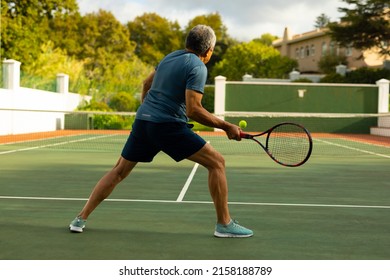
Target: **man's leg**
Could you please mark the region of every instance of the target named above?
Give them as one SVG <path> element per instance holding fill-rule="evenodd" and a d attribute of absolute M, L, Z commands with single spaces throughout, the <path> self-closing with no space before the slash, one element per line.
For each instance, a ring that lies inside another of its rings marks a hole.
<path fill-rule="evenodd" d="M 215 229 L 214 236 L 219 237 L 252 237 L 254 232 L 240 225 L 235 221 L 231 219 L 228 207 L 228 190 L 225 169 L 225 161 L 221 154 L 214 149 L 210 144 L 205 144 L 205 146 L 193 155 L 187 158 L 202 165 L 208 169 L 209 173 L 209 190 L 214 203 L 217 215 L 217 224 Z"/>
<path fill-rule="evenodd" d="M 114 189 L 122 180 L 128 176 L 137 163 L 126 160 L 121 156 L 118 161 L 114 167 L 107 173 L 101 178 L 95 186 L 87 202 L 82 210 L 79 215 L 82 219 L 86 220 L 95 208 L 105 199 L 111 194 Z"/>
<path fill-rule="evenodd" d="M 225 163 L 224 159 L 221 154 L 214 149 L 210 144 L 206 144 L 203 148 L 193 155 L 188 158 L 190 160 L 198 163 L 207 168 L 209 173 L 208 178 L 209 190 L 216 209 L 217 217 L 217 222 L 225 225 L 229 223 L 231 219 L 229 212 L 228 205 L 228 189 L 225 171 Z"/>
<path fill-rule="evenodd" d="M 118 183 L 128 176 L 137 163 L 135 162 L 128 161 L 121 156 L 118 161 L 114 167 L 107 173 L 101 178 L 95 186 L 87 202 L 82 210 L 79 214 L 71 223 L 69 227 L 71 232 L 83 232 L 85 225 L 86 221 L 89 216 L 100 203 L 110 195 Z"/>

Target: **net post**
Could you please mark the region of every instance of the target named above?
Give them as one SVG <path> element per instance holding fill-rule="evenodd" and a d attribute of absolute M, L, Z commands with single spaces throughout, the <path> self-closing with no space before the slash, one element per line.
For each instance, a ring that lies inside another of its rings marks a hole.
<path fill-rule="evenodd" d="M 389 87 L 390 81 L 385 79 L 382 79 L 376 82 L 376 83 L 378 87 L 378 113 L 388 113 L 389 111 Z"/>
<path fill-rule="evenodd" d="M 214 108 L 214 112 L 217 117 L 223 120 L 224 120 L 225 109 L 225 105 L 226 85 L 226 77 L 222 76 L 218 76 L 216 77 L 215 78 L 215 87 Z M 219 129 L 214 129 L 217 130 Z"/>

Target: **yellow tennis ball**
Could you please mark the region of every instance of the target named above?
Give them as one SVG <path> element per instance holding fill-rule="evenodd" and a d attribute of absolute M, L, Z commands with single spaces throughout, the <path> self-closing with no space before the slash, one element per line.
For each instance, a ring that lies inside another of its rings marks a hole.
<path fill-rule="evenodd" d="M 247 122 L 245 120 L 241 120 L 239 123 L 239 127 L 242 128 L 246 128 L 247 126 Z"/>

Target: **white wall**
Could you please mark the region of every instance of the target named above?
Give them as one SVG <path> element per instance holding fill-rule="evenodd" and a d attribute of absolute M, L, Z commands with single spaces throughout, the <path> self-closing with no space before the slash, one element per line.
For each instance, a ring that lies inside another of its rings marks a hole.
<path fill-rule="evenodd" d="M 0 135 L 18 134 L 25 133 L 51 131 L 62 129 L 64 128 L 64 116 L 66 111 L 74 111 L 83 100 L 89 101 L 91 97 L 88 96 L 84 97 L 78 94 L 68 93 L 59 93 L 23 88 L 15 90 L 0 89 Z M 43 111 L 52 111 L 50 112 L 41 112 Z M 58 112 L 51 112 L 53 111 L 60 111 Z"/>
<path fill-rule="evenodd" d="M 3 78 L 6 89 L 0 89 L 0 135 L 20 134 L 25 133 L 53 131 L 64 128 L 64 117 L 66 112 L 74 111 L 82 101 L 90 101 L 91 97 L 67 92 L 68 79 L 64 78 L 64 74 L 60 74 L 57 80 L 59 92 L 51 92 L 20 87 L 19 83 L 20 71 L 20 63 L 13 60 L 3 61 Z"/>

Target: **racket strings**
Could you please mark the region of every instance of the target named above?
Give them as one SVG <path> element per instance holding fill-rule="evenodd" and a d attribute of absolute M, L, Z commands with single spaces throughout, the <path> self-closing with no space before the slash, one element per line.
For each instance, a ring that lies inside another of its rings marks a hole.
<path fill-rule="evenodd" d="M 306 160 L 311 150 L 311 142 L 308 135 L 304 129 L 299 126 L 292 124 L 285 124 L 277 127 L 269 134 L 267 141 L 267 148 L 273 158 L 279 162 L 283 164 L 290 165 L 296 165 L 301 163 Z"/>

